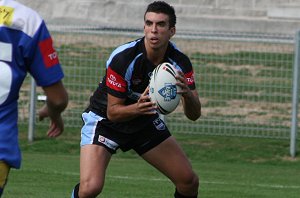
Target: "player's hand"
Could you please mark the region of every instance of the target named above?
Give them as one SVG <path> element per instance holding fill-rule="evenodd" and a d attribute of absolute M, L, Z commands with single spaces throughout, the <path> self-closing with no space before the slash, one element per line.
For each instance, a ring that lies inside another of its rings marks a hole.
<path fill-rule="evenodd" d="M 140 111 L 140 114 L 148 114 L 146 115 L 156 114 L 156 104 L 155 102 L 151 102 L 149 95 L 149 87 L 147 87 L 143 93 L 141 95 L 137 102 L 137 108 L 139 113 Z"/>
<path fill-rule="evenodd" d="M 50 137 L 57 137 L 62 134 L 62 133 L 64 130 L 64 126 L 63 121 L 60 115 L 59 117 L 52 120 L 51 120 L 49 128 L 47 132 L 47 136 Z"/>
<path fill-rule="evenodd" d="M 63 121 L 61 117 L 62 116 L 59 116 L 55 118 L 50 118 L 50 124 L 49 128 L 47 132 L 47 136 L 50 137 L 56 137 L 63 133 L 64 127 Z M 38 112 L 39 120 L 41 121 L 45 119 L 47 117 L 49 117 L 49 113 L 47 105 L 44 105 L 41 109 L 40 108 Z"/>
<path fill-rule="evenodd" d="M 187 79 L 185 77 L 183 72 L 179 70 L 178 71 L 178 75 L 176 77 L 177 81 L 176 85 L 180 87 L 181 89 L 177 91 L 178 94 L 182 94 L 183 97 L 187 97 L 192 94 L 192 93 L 189 87 L 188 86 Z"/>

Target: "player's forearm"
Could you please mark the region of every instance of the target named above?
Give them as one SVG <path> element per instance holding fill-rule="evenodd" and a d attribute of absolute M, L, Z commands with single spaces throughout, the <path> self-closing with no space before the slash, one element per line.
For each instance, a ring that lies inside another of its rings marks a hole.
<path fill-rule="evenodd" d="M 67 106 L 68 102 L 68 94 L 61 81 L 58 82 L 48 87 L 43 87 L 43 89 L 47 97 L 46 105 L 47 109 L 48 115 L 52 120 L 55 120 L 55 118 L 59 117 L 62 112 L 64 111 Z"/>
<path fill-rule="evenodd" d="M 108 95 L 107 115 L 108 119 L 114 122 L 123 122 L 131 120 L 139 116 L 144 115 L 151 115 L 156 114 L 156 107 L 155 103 L 151 102 L 151 101 L 148 94 L 149 89 L 147 87 L 136 103 L 130 105 L 126 105 L 124 99 L 121 99 L 113 96 L 109 94 Z"/>
<path fill-rule="evenodd" d="M 136 107 L 137 104 L 135 103 L 136 104 L 128 105 L 126 106 L 117 104 L 110 107 L 107 112 L 108 119 L 114 122 L 123 122 L 131 120 L 137 117 L 139 114 Z"/>
<path fill-rule="evenodd" d="M 196 120 L 201 116 L 201 104 L 198 95 L 196 91 L 188 93 L 184 96 L 182 102 L 183 102 L 184 112 L 188 119 L 195 121 Z"/>
<path fill-rule="evenodd" d="M 139 116 L 144 115 L 151 115 L 156 114 L 156 105 L 152 102 L 148 100 L 138 99 L 140 100 L 136 103 L 130 105 L 118 104 L 112 105 L 108 107 L 107 113 L 108 119 L 109 119 L 114 122 L 123 122 L 131 120 Z"/>

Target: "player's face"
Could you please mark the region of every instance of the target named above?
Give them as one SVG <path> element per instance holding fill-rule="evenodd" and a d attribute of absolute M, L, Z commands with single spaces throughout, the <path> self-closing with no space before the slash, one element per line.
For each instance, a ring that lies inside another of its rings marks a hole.
<path fill-rule="evenodd" d="M 158 49 L 167 46 L 168 42 L 170 39 L 175 33 L 175 27 L 170 28 L 169 25 L 169 19 L 168 15 L 161 13 L 148 12 L 145 16 L 144 27 L 144 32 L 147 46 L 148 45 L 153 49 Z"/>

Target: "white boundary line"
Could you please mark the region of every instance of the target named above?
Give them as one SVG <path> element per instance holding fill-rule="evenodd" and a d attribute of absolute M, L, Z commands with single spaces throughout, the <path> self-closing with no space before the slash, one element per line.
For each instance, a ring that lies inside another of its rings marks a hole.
<path fill-rule="evenodd" d="M 282 189 L 300 189 L 300 186 L 296 186 L 294 185 L 292 186 L 276 184 L 275 185 L 263 184 L 256 184 L 238 183 L 230 183 L 219 181 L 200 181 L 200 186 L 201 184 L 202 183 L 207 184 L 226 185 L 241 186 L 245 186 L 250 187 L 248 186 L 257 187 L 269 188 Z M 107 177 L 115 179 L 134 180 L 160 181 L 169 181 L 168 179 L 164 178 L 142 178 L 138 177 L 122 176 L 116 176 L 108 175 Z"/>
<path fill-rule="evenodd" d="M 220 181 L 200 181 L 200 185 L 203 184 L 222 185 L 240 186 L 253 187 L 265 188 L 282 189 L 300 189 L 300 185 L 291 185 L 271 184 L 261 184 L 241 183 L 231 183 Z M 118 175 L 108 175 L 106 176 L 107 178 L 116 179 L 128 180 L 145 181 L 158 181 L 167 182 L 171 180 L 167 179 L 168 178 L 141 177 L 124 176 Z M 76 176 L 80 176 L 79 173 L 71 172 L 67 172 L 53 171 L 38 169 L 21 169 L 24 170 L 49 174 L 65 175 Z"/>

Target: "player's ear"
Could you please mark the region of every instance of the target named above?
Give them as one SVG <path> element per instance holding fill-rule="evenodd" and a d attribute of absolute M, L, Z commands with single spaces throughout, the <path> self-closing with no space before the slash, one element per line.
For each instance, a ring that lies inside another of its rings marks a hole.
<path fill-rule="evenodd" d="M 174 36 L 176 32 L 176 28 L 175 27 L 171 27 L 170 30 L 170 38 Z"/>

